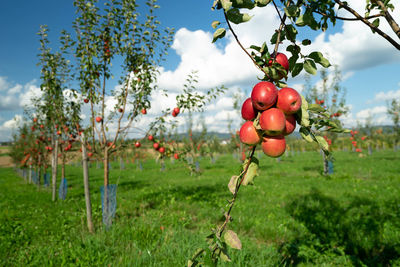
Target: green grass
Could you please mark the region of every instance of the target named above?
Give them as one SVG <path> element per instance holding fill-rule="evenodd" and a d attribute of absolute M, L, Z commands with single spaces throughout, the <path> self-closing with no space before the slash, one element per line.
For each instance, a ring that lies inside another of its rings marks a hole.
<path fill-rule="evenodd" d="M 144 170 L 140 171 L 133 165 L 128 165 L 126 170 L 120 171 L 117 163 L 113 163 L 110 182 L 118 183 L 117 198 L 117 214 L 112 227 L 108 230 L 103 229 L 101 219 L 100 187 L 102 182 L 102 172 L 93 165 L 90 171 L 92 201 L 96 232 L 90 235 L 86 229 L 85 208 L 81 168 L 71 166 L 67 167 L 68 195 L 65 201 L 51 202 L 50 190 L 26 184 L 11 168 L 0 170 L 0 266 L 183 266 L 198 247 L 206 245 L 204 239 L 212 227 L 221 222 L 223 209 L 231 195 L 227 188 L 230 177 L 238 172 L 239 163 L 230 155 L 221 156 L 214 165 L 207 159 L 200 160 L 203 174 L 199 176 L 191 176 L 183 166 L 167 161 L 165 172 L 160 172 L 160 166 L 150 159 L 143 164 Z M 323 177 L 320 153 L 308 152 L 282 158 L 282 162 L 260 155 L 260 176 L 256 178 L 255 185 L 242 188 L 232 214 L 233 220 L 229 228 L 238 233 L 243 245 L 242 251 L 228 250 L 233 263 L 221 263 L 220 266 L 269 266 L 292 265 L 321 266 L 400 266 L 400 152 L 382 151 L 361 159 L 356 153 L 336 152 L 335 173 L 329 177 Z"/>

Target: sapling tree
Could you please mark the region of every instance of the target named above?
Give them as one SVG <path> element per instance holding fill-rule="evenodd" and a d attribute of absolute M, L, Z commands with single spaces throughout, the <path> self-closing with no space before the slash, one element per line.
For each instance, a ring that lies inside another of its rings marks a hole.
<path fill-rule="evenodd" d="M 331 115 L 330 124 L 338 125 L 340 129 L 342 125 L 340 118 L 348 113 L 348 107 L 346 106 L 345 89 L 340 85 L 341 79 L 341 74 L 337 66 L 335 66 L 333 71 L 330 76 L 324 69 L 320 71 L 321 81 L 312 87 L 308 83 L 306 87 L 305 97 L 310 104 L 315 101 L 315 104 L 320 105 L 322 111 L 327 110 Z M 332 125 L 327 125 L 317 130 L 324 136 L 330 148 L 338 137 L 338 133 L 334 130 L 338 127 L 332 127 Z M 322 153 L 323 159 L 323 171 L 324 175 L 328 175 L 328 163 L 330 159 L 327 157 L 325 153 Z M 316 120 L 323 118 L 318 113 L 311 116 L 311 119 Z"/>
<path fill-rule="evenodd" d="M 65 103 L 64 95 L 70 76 L 71 66 L 69 62 L 65 57 L 65 47 L 62 45 L 60 51 L 53 52 L 50 46 L 48 38 L 48 29 L 46 25 L 42 25 L 38 34 L 40 36 L 39 61 L 38 65 L 41 67 L 41 83 L 40 87 L 42 92 L 42 96 L 36 100 L 36 108 L 38 113 L 43 115 L 44 124 L 45 124 L 51 140 L 51 147 L 52 157 L 51 161 L 52 171 L 52 200 L 56 201 L 56 191 L 59 143 L 59 137 L 61 134 L 61 128 L 66 122 L 64 111 L 64 101 Z"/>
<path fill-rule="evenodd" d="M 77 17 L 73 24 L 75 33 L 73 37 L 74 42 L 70 44 L 77 67 L 77 77 L 83 101 L 90 110 L 90 125 L 85 132 L 86 136 L 91 143 L 91 148 L 96 157 L 104 162 L 104 210 L 108 211 L 109 163 L 111 155 L 117 151 L 125 143 L 117 141 L 127 136 L 130 128 L 141 115 L 141 110 L 151 108 L 150 95 L 156 88 L 155 84 L 159 65 L 164 57 L 172 39 L 173 30 L 168 28 L 161 30 L 155 13 L 158 6 L 155 0 L 145 1 L 146 15 L 140 16 L 136 2 L 125 0 L 121 1 L 113 0 L 106 1 L 103 5 L 96 0 L 75 0 L 74 5 L 76 9 Z M 118 85 L 112 90 L 110 86 L 115 75 L 115 64 L 120 64 L 120 69 Z"/>
<path fill-rule="evenodd" d="M 387 112 L 392 120 L 393 124 L 394 136 L 394 143 L 393 141 L 394 150 L 398 149 L 397 148 L 397 145 L 400 139 L 400 101 L 396 99 L 392 99 L 388 104 Z"/>
<path fill-rule="evenodd" d="M 196 167 L 194 163 L 199 153 L 206 132 L 203 131 L 201 135 L 193 136 L 193 112 L 203 112 L 207 104 L 211 101 L 215 99 L 227 89 L 223 86 L 212 88 L 203 93 L 197 92 L 195 84 L 199 81 L 196 72 L 191 72 L 187 77 L 185 84 L 184 83 L 182 92 L 176 96 L 176 107 L 172 110 L 168 108 L 158 117 L 151 123 L 148 132 L 151 134 L 148 136 L 149 140 L 153 142 L 153 148 L 160 152 L 158 156 L 162 159 L 168 156 L 174 156 L 174 158 L 183 161 L 188 167 L 191 173 L 192 174 L 197 172 Z M 175 118 L 178 114 L 186 112 L 188 114 L 187 119 L 187 139 L 183 140 L 183 146 L 175 142 L 168 144 L 165 139 L 165 134 L 168 132 L 173 132 L 178 126 L 176 121 L 167 119 L 171 117 Z"/>

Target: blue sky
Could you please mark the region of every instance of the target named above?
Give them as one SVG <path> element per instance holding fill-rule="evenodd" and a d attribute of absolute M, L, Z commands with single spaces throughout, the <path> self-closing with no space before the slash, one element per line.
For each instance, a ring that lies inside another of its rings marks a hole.
<path fill-rule="evenodd" d="M 159 86 L 171 90 L 171 100 L 180 89 L 187 74 L 192 70 L 199 70 L 199 90 L 204 91 L 211 87 L 223 84 L 230 88 L 228 93 L 217 100 L 206 109 L 204 116 L 209 129 L 222 132 L 227 131 L 227 118 L 234 119 L 234 123 L 238 127 L 241 121 L 237 114 L 232 108 L 232 93 L 241 88 L 248 93 L 257 81 L 257 75 L 261 76 L 229 35 L 223 42 L 211 44 L 212 29 L 210 25 L 213 20 L 222 20 L 221 12 L 211 11 L 212 1 L 188 0 L 159 0 L 160 9 L 158 15 L 162 25 L 176 28 L 174 42 L 160 75 Z M 300 37 L 312 39 L 313 43 L 310 49 L 320 50 L 329 56 L 331 63 L 339 65 L 344 77 L 342 84 L 347 90 L 347 103 L 351 108 L 351 113 L 343 120 L 348 127 L 356 125 L 357 121 L 362 123 L 369 114 L 373 115 L 376 124 L 390 124 L 390 120 L 386 114 L 386 101 L 394 97 L 400 98 L 400 53 L 380 37 L 372 34 L 370 30 L 360 23 L 340 23 L 333 29 L 324 34 L 305 30 L 300 32 Z M 40 85 L 37 53 L 39 45 L 37 33 L 41 24 L 47 24 L 50 29 L 50 39 L 55 43 L 61 29 L 70 30 L 75 13 L 71 0 L 42 0 L 38 1 L 20 0 L 18 1 L 3 1 L 0 11 L 1 34 L 0 49 L 0 141 L 8 140 L 15 125 L 12 121 L 15 116 L 22 115 L 24 105 L 29 105 L 29 98 Z M 277 26 L 278 21 L 276 15 L 267 8 L 250 11 L 254 16 L 250 22 L 234 28 L 247 47 L 251 44 L 259 44 L 263 41 L 267 40 Z M 153 101 L 160 104 L 149 113 L 154 116 L 171 101 L 164 99 L 159 95 L 153 95 Z M 304 78 L 302 74 L 299 78 L 287 80 L 289 85 L 301 91 Z M 362 11 L 362 1 L 353 0 L 348 2 Z M 395 10 L 394 17 L 399 17 L 399 10 Z M 314 77 L 313 82 L 318 83 L 318 77 Z"/>

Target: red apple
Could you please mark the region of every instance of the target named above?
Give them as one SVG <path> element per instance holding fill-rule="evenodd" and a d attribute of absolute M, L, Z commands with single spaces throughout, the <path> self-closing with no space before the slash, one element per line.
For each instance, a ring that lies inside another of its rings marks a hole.
<path fill-rule="evenodd" d="M 149 135 L 148 138 L 149 141 L 153 141 L 154 139 L 155 138 L 151 135 Z"/>
<path fill-rule="evenodd" d="M 175 153 L 174 156 L 175 159 L 179 159 L 179 154 L 177 153 Z"/>
<path fill-rule="evenodd" d="M 253 108 L 253 104 L 251 98 L 247 98 L 243 103 L 241 110 L 241 114 L 243 119 L 248 120 L 252 120 L 256 117 L 256 113 L 257 111 Z"/>
<path fill-rule="evenodd" d="M 262 149 L 264 153 L 268 156 L 273 157 L 278 157 L 282 155 L 285 151 L 286 147 L 286 143 L 285 138 L 282 134 L 278 136 L 264 136 L 262 142 Z"/>
<path fill-rule="evenodd" d="M 147 111 L 144 107 L 141 111 L 142 114 L 147 114 Z"/>
<path fill-rule="evenodd" d="M 124 109 L 120 108 L 117 110 L 121 113 L 124 111 L 122 110 Z"/>
<path fill-rule="evenodd" d="M 239 136 L 242 143 L 249 145 L 253 145 L 258 144 L 261 140 L 261 139 L 257 131 L 254 126 L 252 121 L 246 121 L 242 126 L 240 130 Z"/>
<path fill-rule="evenodd" d="M 302 103 L 300 94 L 294 89 L 286 87 L 278 91 L 277 108 L 281 109 L 285 114 L 292 114 L 297 112 L 301 107 L 301 103 Z"/>
<path fill-rule="evenodd" d="M 33 118 L 33 122 L 36 123 L 37 122 L 37 118 Z"/>
<path fill-rule="evenodd" d="M 100 116 L 96 117 L 95 121 L 96 119 L 96 122 L 100 123 L 102 121 L 102 117 L 98 117 Z"/>
<path fill-rule="evenodd" d="M 44 127 L 43 123 L 42 125 L 41 123 L 40 128 L 43 129 Z"/>
<path fill-rule="evenodd" d="M 89 101 L 89 99 L 85 98 L 84 101 L 84 103 L 88 103 Z"/>
<path fill-rule="evenodd" d="M 178 116 L 177 115 L 177 114 L 174 110 L 172 113 L 173 118 L 174 117 Z"/>
<path fill-rule="evenodd" d="M 283 135 L 285 136 L 290 134 L 295 130 L 296 126 L 296 117 L 295 119 L 294 115 L 286 115 L 285 130 L 284 128 Z"/>
<path fill-rule="evenodd" d="M 277 55 L 275 59 L 275 62 L 279 64 L 284 67 L 287 72 L 289 69 L 289 63 L 286 55 L 282 53 L 277 53 Z M 269 62 L 269 65 L 272 65 L 272 58 Z M 273 53 L 271 56 L 273 57 Z"/>
<path fill-rule="evenodd" d="M 153 148 L 157 150 L 159 149 L 159 142 L 158 144 L 157 142 L 153 144 Z"/>
<path fill-rule="evenodd" d="M 94 153 L 90 152 L 86 154 L 89 156 L 87 157 L 92 157 L 94 155 L 92 154 Z"/>
<path fill-rule="evenodd" d="M 265 110 L 269 108 L 275 104 L 277 99 L 278 93 L 278 91 L 274 84 L 270 82 L 263 81 L 258 83 L 253 87 L 253 89 L 251 95 L 253 106 L 255 108 L 258 110 Z"/>
<path fill-rule="evenodd" d="M 61 135 L 62 133 L 59 129 L 57 132 L 57 135 Z"/>
<path fill-rule="evenodd" d="M 141 143 L 137 141 L 135 144 L 135 147 L 138 148 L 141 146 Z"/>
<path fill-rule="evenodd" d="M 163 147 L 161 147 L 157 150 L 161 153 L 164 153 L 165 152 L 165 148 Z"/>
<path fill-rule="evenodd" d="M 173 110 L 174 114 L 175 112 L 177 116 L 180 112 L 180 108 L 179 107 L 175 107 Z"/>
<path fill-rule="evenodd" d="M 270 109 L 263 111 L 260 117 L 260 127 L 264 130 L 266 131 L 267 135 L 273 136 L 280 135 L 283 131 L 285 128 L 286 120 L 285 115 L 280 109 L 274 108 L 270 108 Z"/>

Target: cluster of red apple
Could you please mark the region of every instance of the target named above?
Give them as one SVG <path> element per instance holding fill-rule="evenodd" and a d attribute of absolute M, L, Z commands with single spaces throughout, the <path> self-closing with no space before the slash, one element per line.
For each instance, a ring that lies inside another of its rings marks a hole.
<path fill-rule="evenodd" d="M 161 146 L 159 142 L 156 142 L 153 135 L 149 135 L 148 138 L 148 140 L 153 142 L 153 148 L 160 153 L 163 154 L 165 153 L 165 147 Z M 172 116 L 175 117 L 180 113 L 180 109 L 179 107 L 175 107 L 172 111 Z M 141 145 L 140 141 L 136 141 L 135 143 L 135 147 L 137 148 L 141 147 Z M 144 107 L 141 111 L 142 114 L 147 114 L 147 112 L 145 108 Z M 174 153 L 174 157 L 175 159 L 179 159 L 179 155 L 178 153 Z"/>
<path fill-rule="evenodd" d="M 252 90 L 251 97 L 245 100 L 241 110 L 242 116 L 246 121 L 241 127 L 239 135 L 241 142 L 248 145 L 255 145 L 261 143 L 263 152 L 270 157 L 279 157 L 285 152 L 286 146 L 285 137 L 293 132 L 296 126 L 296 119 L 294 115 L 301 107 L 301 95 L 294 89 L 287 87 L 278 90 L 272 82 L 263 81 L 256 84 Z"/>
<path fill-rule="evenodd" d="M 351 130 L 350 133 L 351 135 L 350 140 L 352 140 L 352 144 L 355 149 L 356 152 L 361 153 L 362 151 L 362 149 L 361 148 L 357 148 L 357 141 L 355 139 L 355 135 L 358 134 L 358 131 L 355 131 Z M 360 139 L 364 140 L 365 138 L 363 137 Z"/>
<path fill-rule="evenodd" d="M 324 104 L 324 100 L 322 98 L 321 100 L 315 99 L 315 103 L 319 105 L 323 105 Z"/>
<path fill-rule="evenodd" d="M 325 139 L 329 146 L 333 145 L 332 144 L 332 140 L 330 139 L 326 136 L 326 135 L 322 137 Z"/>

